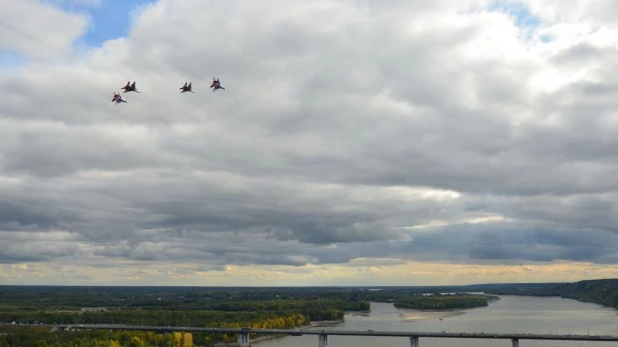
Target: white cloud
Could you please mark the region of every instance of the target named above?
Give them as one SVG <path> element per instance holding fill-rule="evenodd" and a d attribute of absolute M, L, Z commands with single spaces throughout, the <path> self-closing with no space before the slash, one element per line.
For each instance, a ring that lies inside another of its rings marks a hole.
<path fill-rule="evenodd" d="M 87 18 L 81 15 L 64 12 L 59 8 L 47 4 L 39 0 L 22 0 L 18 1 L 0 0 L 0 50 L 13 50 L 29 58 L 50 58 L 67 57 L 72 50 L 73 42 L 84 33 L 87 25 Z"/>
<path fill-rule="evenodd" d="M 533 14 L 550 23 L 582 23 L 591 26 L 601 27 L 602 26 L 611 26 L 615 24 L 613 18 L 618 11 L 618 4 L 610 0 L 521 0 L 530 10 Z"/>

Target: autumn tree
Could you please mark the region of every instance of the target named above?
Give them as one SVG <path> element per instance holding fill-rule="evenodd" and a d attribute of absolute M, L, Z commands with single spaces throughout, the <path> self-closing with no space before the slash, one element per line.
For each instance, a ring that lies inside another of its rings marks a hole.
<path fill-rule="evenodd" d="M 182 343 L 183 335 L 181 332 L 174 332 L 173 335 L 173 346 L 176 347 L 183 347 Z"/>
<path fill-rule="evenodd" d="M 193 340 L 193 335 L 190 333 L 184 333 L 183 336 L 183 347 L 194 347 Z"/>
<path fill-rule="evenodd" d="M 130 346 L 133 347 L 146 347 L 146 343 L 143 341 L 137 336 L 133 336 L 131 339 L 131 343 Z"/>

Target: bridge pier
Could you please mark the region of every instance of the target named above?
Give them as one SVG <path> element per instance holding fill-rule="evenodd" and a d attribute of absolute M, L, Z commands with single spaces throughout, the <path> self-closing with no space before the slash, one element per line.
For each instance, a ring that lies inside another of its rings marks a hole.
<path fill-rule="evenodd" d="M 247 333 L 239 333 L 237 336 L 237 340 L 239 347 L 245 347 L 249 346 L 249 334 Z"/>
<path fill-rule="evenodd" d="M 519 347 L 519 339 L 512 339 L 512 347 Z"/>
<path fill-rule="evenodd" d="M 328 335 L 326 334 L 320 334 L 319 337 L 319 347 L 328 347 Z"/>
<path fill-rule="evenodd" d="M 410 347 L 419 347 L 419 338 L 416 336 L 412 337 L 410 337 Z"/>

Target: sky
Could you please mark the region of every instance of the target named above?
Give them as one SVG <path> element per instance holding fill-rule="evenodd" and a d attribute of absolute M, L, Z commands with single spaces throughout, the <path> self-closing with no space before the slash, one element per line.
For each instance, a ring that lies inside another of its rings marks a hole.
<path fill-rule="evenodd" d="M 0 0 L 0 284 L 256 286 L 353 285 L 436 285 L 505 282 L 574 281 L 618 276 L 618 26 L 618 3 L 612 0 L 562 0 L 432 0 L 317 0 L 313 1 L 169 0 L 148 1 L 106 0 Z M 110 99 L 128 81 L 136 81 L 139 92 L 121 94 L 128 102 L 116 106 Z M 226 90 L 211 91 L 212 77 L 219 77 Z M 184 82 L 192 82 L 195 93 L 179 93 Z"/>

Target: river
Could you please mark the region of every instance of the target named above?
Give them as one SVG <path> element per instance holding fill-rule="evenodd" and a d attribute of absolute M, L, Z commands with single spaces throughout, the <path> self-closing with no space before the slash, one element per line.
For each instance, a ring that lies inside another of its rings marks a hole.
<path fill-rule="evenodd" d="M 345 322 L 331 327 L 320 327 L 315 329 L 394 331 L 463 332 L 496 333 L 540 333 L 565 334 L 618 335 L 618 317 L 616 310 L 573 300 L 551 297 L 500 296 L 500 300 L 490 303 L 488 307 L 460 311 L 458 315 L 442 314 L 442 321 L 436 313 L 397 309 L 392 304 L 378 303 L 371 303 L 371 313 L 367 316 L 346 315 Z M 329 336 L 329 347 L 409 347 L 410 343 L 408 338 L 396 337 L 375 337 Z M 501 340 L 430 338 L 419 338 L 419 347 L 488 347 L 492 346 L 511 347 L 511 340 Z M 294 337 L 290 336 L 274 340 L 262 341 L 252 345 L 259 347 L 318 347 L 318 336 L 304 336 Z M 520 340 L 520 347 L 606 347 L 616 344 L 608 342 L 598 342 L 544 341 Z"/>

